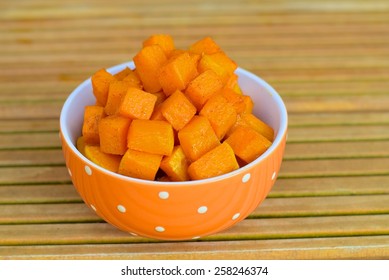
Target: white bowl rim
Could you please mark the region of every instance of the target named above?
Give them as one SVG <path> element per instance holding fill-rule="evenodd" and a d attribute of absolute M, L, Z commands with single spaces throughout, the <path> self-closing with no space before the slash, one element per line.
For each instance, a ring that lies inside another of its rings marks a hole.
<path fill-rule="evenodd" d="M 285 134 L 287 133 L 288 121 L 288 117 L 286 107 L 281 97 L 276 90 L 260 77 L 245 69 L 238 67 L 236 70 L 236 74 L 240 75 L 242 73 L 251 79 L 255 80 L 271 94 L 280 110 L 280 125 L 275 139 L 270 147 L 259 157 L 250 163 L 238 169 L 228 173 L 204 179 L 187 181 L 177 181 L 179 182 L 170 181 L 166 182 L 162 181 L 154 181 L 135 178 L 110 171 L 98 165 L 91 161 L 79 152 L 75 145 L 71 140 L 65 122 L 66 116 L 69 112 L 71 101 L 77 97 L 81 88 L 92 82 L 90 77 L 77 86 L 67 98 L 62 108 L 60 115 L 60 130 L 64 141 L 68 144 L 72 151 L 88 165 L 106 174 L 131 183 L 144 184 L 155 186 L 173 186 L 177 185 L 184 186 L 189 186 L 207 184 L 216 181 L 222 181 L 231 177 L 246 173 L 253 167 L 270 156 L 281 143 Z M 106 69 L 109 73 L 115 73 L 126 67 L 134 68 L 133 60 L 128 62 L 122 63 Z"/>

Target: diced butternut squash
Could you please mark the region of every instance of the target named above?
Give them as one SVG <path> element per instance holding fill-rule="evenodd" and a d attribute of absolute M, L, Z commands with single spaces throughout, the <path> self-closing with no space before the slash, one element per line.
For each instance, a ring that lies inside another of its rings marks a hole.
<path fill-rule="evenodd" d="M 235 129 L 235 131 L 224 141 L 231 146 L 236 156 L 237 156 L 248 164 L 257 158 L 262 154 L 271 146 L 271 142 L 266 138 L 252 128 L 250 127 L 240 126 Z"/>
<path fill-rule="evenodd" d="M 261 120 L 254 115 L 252 114 L 242 114 L 238 116 L 237 121 L 235 124 L 228 133 L 230 135 L 238 126 L 250 127 L 265 137 L 270 141 L 272 142 L 274 139 L 274 131 L 271 127 Z"/>
<path fill-rule="evenodd" d="M 154 94 L 157 98 L 156 103 L 155 101 L 155 106 L 157 106 L 162 103 L 162 102 L 166 100 L 166 95 L 161 91 L 162 92 L 153 93 L 153 96 Z"/>
<path fill-rule="evenodd" d="M 122 99 L 125 94 L 126 94 L 129 87 L 129 83 L 122 81 L 113 81 L 112 83 L 111 81 L 109 88 L 107 101 L 104 109 L 106 114 L 108 115 L 112 115 L 117 113 L 119 107 Z"/>
<path fill-rule="evenodd" d="M 177 131 L 183 128 L 192 118 L 196 113 L 196 109 L 194 106 L 182 92 L 177 90 L 164 101 L 161 105 L 160 109 L 163 116 L 173 127 Z"/>
<path fill-rule="evenodd" d="M 165 53 L 167 57 L 168 56 L 169 56 L 171 52 L 175 49 L 175 46 L 173 38 L 170 35 L 166 34 L 154 34 L 156 35 L 152 35 L 143 42 L 143 47 L 154 45 L 159 45 Z"/>
<path fill-rule="evenodd" d="M 104 69 L 102 69 L 98 71 L 91 77 L 92 89 L 93 87 L 93 93 L 98 103 L 99 102 L 103 107 L 106 104 L 108 95 L 109 86 L 111 82 L 116 80 L 116 78 L 111 74 Z"/>
<path fill-rule="evenodd" d="M 131 72 L 129 72 L 127 76 L 122 79 L 122 81 L 127 83 L 129 87 L 134 87 L 139 89 L 143 89 L 143 86 L 139 76 L 136 71 L 136 68 L 135 70 L 131 70 Z"/>
<path fill-rule="evenodd" d="M 194 79 L 190 82 L 185 92 L 199 112 L 208 99 L 221 90 L 223 86 L 222 82 L 219 76 L 215 72 L 211 70 L 207 70 L 199 75 Z"/>
<path fill-rule="evenodd" d="M 233 74 L 237 67 L 237 64 L 229 58 L 228 57 L 224 52 L 216 52 L 218 53 L 211 54 L 207 54 L 203 55 L 198 64 L 198 69 L 200 73 L 201 73 L 207 70 L 213 70 L 215 73 L 219 75 L 219 76 L 223 82 L 223 84 L 226 84 L 230 78 L 231 75 Z"/>
<path fill-rule="evenodd" d="M 79 136 L 81 137 L 78 137 L 76 143 L 76 147 L 80 153 L 84 155 L 85 157 L 85 142 L 83 136 Z"/>
<path fill-rule="evenodd" d="M 115 74 L 114 73 L 114 78 L 115 76 L 116 80 L 120 81 L 124 79 L 126 77 L 131 73 L 132 73 L 132 71 L 129 67 L 125 67 L 124 69 Z"/>
<path fill-rule="evenodd" d="M 161 155 L 151 154 L 139 151 L 128 149 L 122 158 L 119 166 L 118 173 L 124 175 L 129 176 L 135 178 L 149 180 L 154 180 L 160 165 L 163 156 Z"/>
<path fill-rule="evenodd" d="M 209 121 L 206 117 L 195 115 L 187 125 L 178 132 L 178 137 L 182 148 L 186 156 L 191 162 L 196 160 L 204 154 L 214 148 L 220 144 L 220 142 L 213 129 Z"/>
<path fill-rule="evenodd" d="M 120 104 L 118 112 L 123 116 L 128 117 L 134 119 L 149 119 L 152 115 L 157 98 L 156 96 L 152 94 L 139 89 L 130 87 L 127 92 L 123 97 Z"/>
<path fill-rule="evenodd" d="M 250 96 L 246 95 L 243 95 L 242 94 L 245 105 L 245 109 L 243 113 L 250 114 L 252 113 L 254 106 L 254 104 Z"/>
<path fill-rule="evenodd" d="M 200 115 L 206 117 L 209 121 L 219 140 L 221 140 L 225 135 L 231 128 L 235 123 L 237 118 L 237 114 L 235 108 L 229 103 L 227 101 L 222 95 L 218 94 L 209 99 L 205 104 L 199 114 Z"/>
<path fill-rule="evenodd" d="M 166 63 L 167 59 L 166 55 L 163 49 L 158 45 L 151 45 L 143 48 L 137 53 L 133 59 L 139 76 L 143 84 L 143 88 L 148 92 L 153 93 L 157 92 L 161 90 L 161 86 L 157 78 L 157 74 L 162 66 Z"/>
<path fill-rule="evenodd" d="M 224 142 L 224 143 L 216 147 L 202 156 L 188 167 L 188 174 L 192 180 L 199 180 L 221 175 L 235 170 L 239 168 L 233 149 L 229 145 L 229 144 Z"/>
<path fill-rule="evenodd" d="M 221 94 L 227 101 L 227 102 L 233 106 L 237 114 L 239 114 L 243 113 L 246 109 L 246 105 L 245 100 L 243 95 L 237 93 L 233 90 L 230 88 L 226 88 L 226 87 L 221 90 Z"/>
<path fill-rule="evenodd" d="M 177 90 L 184 90 L 187 86 L 198 74 L 197 68 L 197 64 L 190 56 L 187 52 L 181 54 L 174 57 L 168 61 L 165 65 L 161 67 L 158 73 L 158 80 L 165 94 L 168 96 Z"/>
<path fill-rule="evenodd" d="M 127 148 L 127 140 L 128 130 L 131 123 L 131 119 L 117 115 L 113 115 L 101 119 L 99 123 L 100 147 L 101 151 L 105 153 L 113 154 L 118 155 L 122 155 L 126 152 Z"/>
<path fill-rule="evenodd" d="M 82 128 L 82 135 L 84 140 L 86 144 L 93 145 L 97 145 L 101 142 L 100 141 L 98 126 L 99 122 L 104 115 L 104 108 L 100 106 L 92 105 L 91 106 L 87 106 L 85 107 L 84 116 L 84 120 Z"/>
<path fill-rule="evenodd" d="M 150 120 L 157 120 L 166 121 L 166 120 L 162 114 L 162 109 L 161 111 L 162 105 L 163 104 L 158 104 L 160 105 L 155 106 L 155 108 L 152 115 L 151 114 Z"/>
<path fill-rule="evenodd" d="M 127 144 L 130 149 L 144 152 L 152 154 L 163 155 L 169 155 L 172 153 L 174 146 L 174 138 L 173 129 L 171 125 L 167 121 L 151 120 L 133 120 L 130 126 L 128 133 Z"/>
<path fill-rule="evenodd" d="M 96 164 L 104 168 L 113 172 L 118 172 L 119 166 L 121 160 L 121 156 L 115 155 L 107 154 L 101 151 L 99 146 L 85 145 L 85 154 L 87 158 Z"/>
<path fill-rule="evenodd" d="M 202 55 L 203 54 L 212 54 L 221 51 L 221 49 L 219 45 L 210 37 L 206 37 L 196 42 L 189 47 L 189 51 L 195 53 Z"/>
<path fill-rule="evenodd" d="M 160 167 L 172 181 L 185 181 L 189 180 L 189 177 L 187 172 L 188 166 L 188 161 L 181 147 L 182 146 L 175 146 L 171 155 L 169 156 L 165 156 L 162 160 L 160 166 Z"/>

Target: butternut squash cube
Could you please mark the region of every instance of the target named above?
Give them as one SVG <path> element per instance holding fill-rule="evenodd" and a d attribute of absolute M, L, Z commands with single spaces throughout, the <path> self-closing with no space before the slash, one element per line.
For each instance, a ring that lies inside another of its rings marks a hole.
<path fill-rule="evenodd" d="M 227 101 L 230 104 L 234 107 L 237 114 L 239 114 L 243 113 L 246 109 L 246 105 L 244 96 L 235 92 L 233 89 L 225 87 L 221 90 L 221 94 Z"/>
<path fill-rule="evenodd" d="M 118 170 L 121 159 L 121 156 L 115 155 L 107 154 L 101 151 L 99 146 L 85 145 L 85 156 L 90 160 L 96 164 L 104 168 L 113 172 L 117 172 Z"/>
<path fill-rule="evenodd" d="M 185 181 L 189 180 L 189 177 L 187 172 L 188 166 L 188 161 L 181 147 L 182 146 L 175 146 L 171 155 L 169 156 L 165 156 L 162 160 L 160 166 L 160 167 L 172 181 Z"/>
<path fill-rule="evenodd" d="M 215 72 L 211 70 L 207 70 L 199 75 L 194 79 L 190 82 L 185 92 L 199 112 L 208 99 L 221 90 L 223 86 L 222 80 L 220 78 Z"/>
<path fill-rule="evenodd" d="M 236 156 L 243 160 L 244 162 L 249 163 L 256 159 L 262 154 L 270 147 L 272 143 L 266 138 L 252 128 L 250 127 L 240 126 L 224 141 L 229 144 L 233 150 Z"/>
<path fill-rule="evenodd" d="M 153 35 L 152 35 L 143 42 L 143 47 L 149 46 L 152 45 L 159 45 L 165 53 L 167 57 L 169 55 L 175 48 L 174 40 L 173 39 L 170 35 L 166 34 L 155 34 Z"/>
<path fill-rule="evenodd" d="M 261 120 L 254 115 L 252 114 L 248 114 L 244 113 L 240 115 L 239 115 L 235 124 L 228 133 L 230 135 L 238 126 L 250 127 L 265 137 L 270 141 L 272 142 L 274 139 L 274 131 L 271 127 Z"/>
<path fill-rule="evenodd" d="M 215 53 L 221 51 L 221 49 L 219 45 L 210 37 L 206 37 L 199 40 L 194 43 L 189 47 L 189 51 L 195 53 L 202 55 L 203 54 L 210 54 Z"/>
<path fill-rule="evenodd" d="M 182 148 L 184 152 L 186 157 L 192 162 L 198 159 L 204 154 L 217 146 L 221 144 L 213 129 L 209 121 L 206 117 L 202 116 L 195 115 L 187 125 L 178 132 L 178 137 Z"/>
<path fill-rule="evenodd" d="M 235 123 L 237 118 L 237 114 L 235 108 L 229 103 L 227 101 L 222 95 L 218 94 L 209 99 L 205 104 L 199 114 L 199 115 L 204 116 L 208 119 L 219 140 L 221 140 L 225 135 L 231 128 Z"/>
<path fill-rule="evenodd" d="M 174 138 L 173 129 L 171 125 L 167 121 L 153 120 L 133 120 L 129 128 L 127 141 L 127 145 L 130 149 L 158 155 L 171 155 L 174 147 Z"/>
<path fill-rule="evenodd" d="M 163 156 L 161 155 L 151 154 L 139 151 L 128 149 L 122 158 L 118 169 L 118 173 L 124 175 L 129 176 L 135 178 L 149 180 L 154 180 L 160 165 Z"/>
<path fill-rule="evenodd" d="M 129 87 L 129 83 L 122 81 L 114 81 L 110 83 L 110 84 L 108 92 L 108 96 L 106 104 L 104 109 L 106 114 L 108 115 L 112 115 L 117 113 L 119 107 L 122 99 L 125 94 L 126 94 Z"/>
<path fill-rule="evenodd" d="M 139 76 L 143 84 L 143 88 L 148 92 L 153 93 L 157 92 L 161 90 L 161 86 L 158 80 L 157 75 L 160 68 L 167 62 L 167 58 L 163 49 L 158 45 L 150 45 L 143 48 L 135 55 L 133 59 Z"/>
<path fill-rule="evenodd" d="M 164 101 L 161 105 L 160 109 L 163 116 L 173 127 L 177 131 L 183 128 L 192 118 L 196 113 L 196 109 L 194 106 L 182 92 L 177 90 Z"/>
<path fill-rule="evenodd" d="M 152 94 L 136 88 L 130 87 L 127 92 L 123 97 L 120 104 L 118 112 L 123 116 L 128 117 L 134 119 L 149 119 L 152 115 L 157 98 L 156 96 Z"/>
<path fill-rule="evenodd" d="M 200 73 L 201 73 L 207 70 L 212 70 L 217 74 L 219 75 L 223 82 L 223 85 L 227 83 L 231 75 L 233 74 L 237 67 L 237 64 L 233 61 L 223 52 L 216 52 L 218 53 L 211 54 L 207 54 L 203 55 L 198 64 L 198 69 Z"/>
<path fill-rule="evenodd" d="M 76 143 L 76 147 L 79 152 L 85 156 L 85 142 L 83 136 L 79 136 L 81 137 L 78 137 Z"/>
<path fill-rule="evenodd" d="M 126 152 L 127 148 L 127 140 L 128 130 L 131 123 L 131 119 L 127 118 L 117 115 L 113 115 L 104 118 L 100 120 L 99 124 L 100 146 L 101 151 L 105 153 L 113 154 L 118 155 L 122 155 Z"/>
<path fill-rule="evenodd" d="M 84 140 L 86 144 L 93 145 L 98 145 L 100 142 L 99 132 L 98 127 L 99 121 L 105 116 L 104 112 L 104 108 L 102 106 L 92 105 L 90 106 L 85 106 L 84 116 L 84 120 L 82 128 L 82 135 Z"/>
<path fill-rule="evenodd" d="M 158 73 L 158 80 L 165 94 L 168 96 L 177 90 L 184 90 L 187 86 L 198 74 L 197 65 L 187 52 L 181 54 L 174 57 L 168 61 L 165 65 L 161 67 Z"/>
<path fill-rule="evenodd" d="M 132 73 L 132 71 L 129 67 L 125 67 L 124 69 L 113 75 L 116 79 L 116 80 L 120 81 L 124 79 L 126 77 L 131 73 Z"/>
<path fill-rule="evenodd" d="M 105 105 L 107 101 L 109 86 L 111 82 L 116 80 L 116 78 L 111 74 L 104 69 L 100 69 L 100 70 L 93 74 L 91 78 L 92 87 L 93 89 L 93 93 L 97 101 L 101 106 L 105 106 Z"/>
<path fill-rule="evenodd" d="M 190 164 L 188 168 L 188 174 L 192 180 L 199 180 L 221 175 L 235 170 L 239 168 L 239 166 L 233 151 L 229 144 L 224 142 L 220 145 L 216 147 L 202 156 L 197 160 Z"/>

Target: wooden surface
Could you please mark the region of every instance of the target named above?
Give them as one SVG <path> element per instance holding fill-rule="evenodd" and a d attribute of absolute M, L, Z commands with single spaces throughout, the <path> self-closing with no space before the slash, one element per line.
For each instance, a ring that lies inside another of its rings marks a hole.
<path fill-rule="evenodd" d="M 389 259 L 389 2 L 385 0 L 257 1 L 214 1 L 90 0 L 86 1 L 2 0 L 0 4 L 0 259 L 280 259 Z M 58 119 L 63 102 L 74 88 L 98 69 L 131 60 L 144 38 L 155 33 L 170 33 L 175 39 L 177 47 L 184 47 L 205 36 L 212 36 L 239 65 L 257 74 L 273 85 L 285 101 L 290 119 L 288 144 L 279 178 L 266 201 L 246 219 L 230 230 L 194 241 L 182 242 L 160 242 L 126 234 L 105 223 L 85 206 L 71 184 L 64 164 L 58 136 Z"/>

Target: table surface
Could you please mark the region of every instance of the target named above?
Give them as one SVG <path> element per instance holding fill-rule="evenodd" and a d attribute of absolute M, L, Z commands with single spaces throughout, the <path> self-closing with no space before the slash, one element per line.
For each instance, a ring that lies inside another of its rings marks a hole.
<path fill-rule="evenodd" d="M 254 1 L 200 1 L 104 0 L 66 1 L 25 0 L 1 0 L 0 5 L 0 259 L 385 259 L 389 259 L 389 4 L 388 0 Z M 145 38 L 154 33 L 169 33 L 175 38 L 176 46 L 183 48 L 203 37 L 210 36 L 241 66 L 264 78 L 279 92 L 286 104 L 289 116 L 289 137 L 280 174 L 269 196 L 248 218 L 229 230 L 194 241 L 180 242 L 163 242 L 133 236 L 118 230 L 103 221 L 83 203 L 72 185 L 64 163 L 58 135 L 60 111 L 64 101 L 73 89 L 97 70 L 131 60 Z"/>

